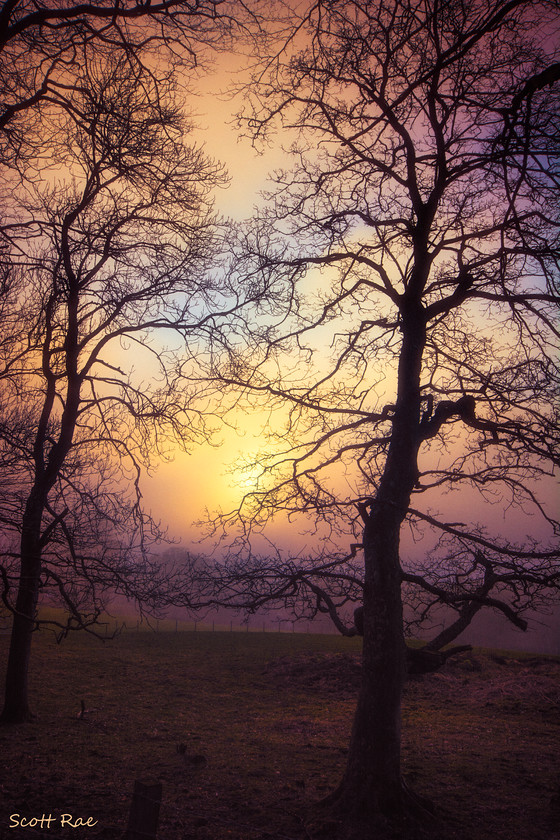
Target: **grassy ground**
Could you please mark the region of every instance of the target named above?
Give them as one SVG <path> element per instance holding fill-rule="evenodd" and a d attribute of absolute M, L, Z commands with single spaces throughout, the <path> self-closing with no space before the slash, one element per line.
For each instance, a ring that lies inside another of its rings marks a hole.
<path fill-rule="evenodd" d="M 359 676 L 359 641 L 326 636 L 267 633 L 127 632 L 106 643 L 78 635 L 58 646 L 45 631 L 35 637 L 31 689 L 36 720 L 20 727 L 0 730 L 0 838 L 78 838 L 82 840 L 117 840 L 126 826 L 134 780 L 162 781 L 163 791 L 158 840 L 299 840 L 307 837 L 305 825 L 313 816 L 313 804 L 333 789 L 343 770 Z M 409 786 L 436 802 L 449 840 L 560 840 L 560 662 L 552 660 L 477 653 L 407 685 L 404 709 L 404 772 Z M 49 827 L 21 828 L 10 824 L 45 814 L 54 818 Z M 97 823 L 91 827 L 60 828 L 60 814 L 67 814 Z M 87 711 L 80 718 L 81 700 Z"/>

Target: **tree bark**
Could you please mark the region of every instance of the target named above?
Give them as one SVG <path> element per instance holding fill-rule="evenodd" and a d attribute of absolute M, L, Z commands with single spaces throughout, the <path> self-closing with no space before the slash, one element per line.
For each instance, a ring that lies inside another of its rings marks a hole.
<path fill-rule="evenodd" d="M 364 629 L 362 663 L 362 682 L 353 727 L 346 770 L 339 787 L 329 800 L 343 819 L 345 837 L 360 840 L 372 837 L 374 827 L 379 838 L 389 832 L 388 825 L 408 820 L 417 809 L 418 802 L 403 785 L 401 774 L 401 701 L 406 672 L 406 649 L 404 636 L 400 557 L 400 533 L 418 473 L 420 405 L 420 368 L 425 339 L 425 321 L 421 308 L 404 302 L 401 309 L 403 338 L 399 366 L 398 389 L 391 440 L 377 493 L 364 514 L 363 544 L 365 569 L 364 584 Z"/>
<path fill-rule="evenodd" d="M 398 554 L 398 528 L 394 528 L 394 514 L 384 518 L 381 507 L 377 505 L 364 529 L 364 546 L 366 573 L 364 592 L 364 634 L 361 688 L 354 720 L 347 766 L 341 785 L 335 795 L 346 814 L 353 820 L 366 821 L 373 815 L 391 816 L 399 813 L 401 806 L 400 731 L 401 696 L 405 673 L 405 645 L 403 633 Z"/>
<path fill-rule="evenodd" d="M 45 466 L 43 452 L 47 423 L 52 407 L 53 399 L 48 388 L 42 417 L 35 443 L 35 483 L 28 497 L 22 523 L 20 550 L 20 574 L 13 620 L 5 683 L 4 706 L 0 719 L 1 724 L 21 723 L 32 718 L 29 702 L 28 679 L 33 631 L 36 625 L 36 615 L 42 568 L 42 524 L 48 497 L 71 446 L 78 411 L 80 380 L 73 369 L 69 381 L 66 407 L 62 415 L 58 440 L 50 452 Z M 66 354 L 74 366 L 76 354 L 72 344 Z"/>
<path fill-rule="evenodd" d="M 20 576 L 11 633 L 10 646 L 6 673 L 4 706 L 0 719 L 0 723 L 7 724 L 21 723 L 33 717 L 29 705 L 28 679 L 32 639 L 35 623 L 41 571 L 40 532 L 43 506 L 36 493 L 32 493 L 28 500 L 25 516 L 22 524 Z"/>
<path fill-rule="evenodd" d="M 78 283 L 72 267 L 68 233 L 80 210 L 76 209 L 65 217 L 62 228 L 61 251 L 69 290 L 66 307 L 67 325 L 64 347 L 67 384 L 66 404 L 61 416 L 58 436 L 47 457 L 44 452 L 55 399 L 55 376 L 51 367 L 52 329 L 54 294 L 48 300 L 45 310 L 46 327 L 42 351 L 42 371 L 45 383 L 45 397 L 35 438 L 33 455 L 35 474 L 34 484 L 28 497 L 22 521 L 20 557 L 20 575 L 11 635 L 10 648 L 6 675 L 4 708 L 0 717 L 0 723 L 18 723 L 30 719 L 32 715 L 29 707 L 28 678 L 33 630 L 35 626 L 42 565 L 42 522 L 49 494 L 56 482 L 71 447 L 79 410 L 82 379 L 78 372 L 78 316 L 79 302 Z"/>

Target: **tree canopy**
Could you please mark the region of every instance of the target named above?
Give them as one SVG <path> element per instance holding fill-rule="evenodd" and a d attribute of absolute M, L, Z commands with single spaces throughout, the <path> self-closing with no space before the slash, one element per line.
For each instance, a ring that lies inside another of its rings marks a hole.
<path fill-rule="evenodd" d="M 247 23 L 256 24 L 256 17 L 243 2 L 220 0 L 198 0 L 192 4 L 177 0 L 144 3 L 133 0 L 115 3 L 109 0 L 93 3 L 65 2 L 49 3 L 30 0 L 7 0 L 0 11 L 0 89 L 2 96 L 0 115 L 0 148 L 3 161 L 22 168 L 30 154 L 32 159 L 45 140 L 39 127 L 65 103 L 68 87 L 82 70 L 84 58 L 101 60 L 118 53 L 133 66 L 141 61 L 147 74 L 154 73 L 161 64 L 193 73 L 207 61 L 209 48 L 215 51 L 231 45 L 230 34 L 248 33 Z"/>
<path fill-rule="evenodd" d="M 4 479 L 0 496 L 4 537 L 3 600 L 14 616 L 4 718 L 20 719 L 28 714 L 26 690 L 28 653 L 39 591 L 55 593 L 69 615 L 61 631 L 93 625 L 99 617 L 108 593 L 120 592 L 149 606 L 166 602 L 174 576 L 150 558 L 150 545 L 163 534 L 143 508 L 139 475 L 174 444 L 206 440 L 212 422 L 202 386 L 189 384 L 188 373 L 209 337 L 217 341 L 219 315 L 232 317 L 240 298 L 211 276 L 210 263 L 220 251 L 220 229 L 213 210 L 211 192 L 225 178 L 220 167 L 187 141 L 188 128 L 175 97 L 173 76 L 148 73 L 128 56 L 94 58 L 84 53 L 80 79 L 66 89 L 64 105 L 49 121 L 49 154 L 6 190 L 1 232 L 4 246 L 3 331 L 1 346 L 1 444 Z"/>
<path fill-rule="evenodd" d="M 406 667 L 404 591 L 415 610 L 410 622 L 439 624 L 442 604 L 456 619 L 430 642 L 437 650 L 486 605 L 522 626 L 527 608 L 546 604 L 559 585 L 559 526 L 550 491 L 558 469 L 559 84 L 557 0 L 473 0 L 315 0 L 290 11 L 292 30 L 255 45 L 254 72 L 241 122 L 256 144 L 287 135 L 294 168 L 277 171 L 264 208 L 228 239 L 229 268 L 216 261 L 216 225 L 208 192 L 220 181 L 220 170 L 187 142 L 174 93 L 174 58 L 195 63 L 195 44 L 214 44 L 235 20 L 225 4 L 204 1 L 191 7 L 178 3 L 46 7 L 7 4 L 11 37 L 4 46 L 16 71 L 14 86 L 5 76 L 4 160 L 11 177 L 3 222 L 4 272 L 1 302 L 8 326 L 3 341 L 1 442 L 10 483 L 2 516 L 21 543 L 11 551 L 20 568 L 16 601 L 9 565 L 4 570 L 4 597 L 15 614 L 4 719 L 25 718 L 27 662 L 39 587 L 54 585 L 80 624 L 79 600 L 99 586 L 121 586 L 151 524 L 141 511 L 138 472 L 170 439 L 205 435 L 205 387 L 234 395 L 237 405 L 282 411 L 285 427 L 271 429 L 271 449 L 258 455 L 262 479 L 237 508 L 214 521 L 231 546 L 216 574 L 194 563 L 186 603 L 224 603 L 252 608 L 279 602 L 328 613 L 348 631 L 341 608 L 362 600 L 363 677 L 344 777 L 329 801 L 347 839 L 390 834 L 396 821 L 424 813 L 424 805 L 401 783 L 400 706 Z M 288 528 L 304 522 L 321 544 L 311 556 L 256 555 L 253 539 L 280 516 Z M 199 365 L 194 394 L 187 384 L 191 361 Z M 152 47 L 164 44 L 170 67 L 158 62 Z M 174 334 L 186 340 L 187 358 L 177 355 Z M 154 578 L 140 577 L 144 598 Z"/>
<path fill-rule="evenodd" d="M 253 530 L 281 511 L 315 519 L 332 539 L 323 556 L 329 577 L 334 544 L 341 565 L 354 560 L 364 521 L 384 471 L 403 387 L 414 384 L 416 427 L 406 434 L 416 454 L 406 466 L 410 491 L 406 519 L 416 540 L 423 533 L 434 588 L 445 576 L 449 601 L 467 598 L 459 583 L 470 578 L 472 594 L 485 578 L 484 563 L 492 565 L 496 584 L 519 581 L 515 570 L 533 571 L 545 587 L 557 580 L 554 564 L 558 531 L 551 480 L 557 464 L 557 352 L 558 250 L 557 157 L 553 139 L 557 130 L 557 66 L 552 59 L 552 28 L 546 49 L 529 42 L 542 30 L 543 11 L 517 2 L 508 9 L 480 3 L 468 11 L 458 4 L 372 6 L 314 3 L 300 25 L 308 34 L 309 48 L 285 57 L 254 87 L 250 125 L 257 136 L 274 131 L 274 119 L 300 132 L 292 150 L 299 164 L 291 171 L 279 172 L 269 207 L 247 232 L 241 248 L 239 275 L 265 272 L 274 291 L 280 327 L 256 337 L 248 355 L 216 369 L 216 375 L 254 397 L 289 406 L 288 426 L 269 453 L 259 453 L 263 482 L 222 525 L 239 520 Z M 486 514 L 495 501 L 507 511 L 520 510 L 529 536 Z M 404 361 L 406 316 L 417 334 Z M 410 569 L 408 583 L 422 580 Z"/>
<path fill-rule="evenodd" d="M 290 41 L 264 59 L 250 89 L 245 125 L 257 142 L 289 129 L 294 168 L 276 173 L 268 205 L 244 231 L 237 264 L 238 277 L 266 276 L 277 321 L 258 319 L 249 351 L 217 360 L 211 374 L 247 397 L 285 408 L 289 420 L 269 453 L 261 453 L 262 481 L 238 509 L 217 519 L 226 536 L 236 522 L 241 533 L 216 586 L 222 599 L 247 605 L 302 596 L 327 611 L 328 597 L 342 605 L 352 590 L 364 592 L 364 680 L 344 779 L 333 801 L 354 821 L 399 813 L 410 800 L 400 786 L 399 713 L 404 662 L 402 588 L 413 586 L 420 619 L 443 601 L 463 621 L 482 604 L 496 608 L 521 626 L 532 597 L 547 599 L 559 584 L 558 521 L 550 488 L 558 466 L 558 120 L 557 3 L 407 0 L 373 3 L 330 0 L 306 4 Z M 315 559 L 264 560 L 254 557 L 252 536 L 277 515 L 313 522 L 325 545 Z M 419 567 L 401 546 L 405 533 L 424 545 L 427 558 Z"/>

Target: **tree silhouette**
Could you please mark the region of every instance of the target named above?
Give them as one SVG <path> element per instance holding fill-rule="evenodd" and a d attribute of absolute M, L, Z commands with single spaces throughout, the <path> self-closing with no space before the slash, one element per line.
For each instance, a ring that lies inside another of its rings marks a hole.
<path fill-rule="evenodd" d="M 333 0 L 309 3 L 289 40 L 262 63 L 251 87 L 246 126 L 257 142 L 282 129 L 291 132 L 294 169 L 277 172 L 267 207 L 246 230 L 238 250 L 238 277 L 267 277 L 270 311 L 257 315 L 249 351 L 215 361 L 213 376 L 254 402 L 258 396 L 287 414 L 287 427 L 271 437 L 271 450 L 261 454 L 262 481 L 237 509 L 215 521 L 227 539 L 236 525 L 241 532 L 215 585 L 201 574 L 206 595 L 253 608 L 282 595 L 290 605 L 303 593 L 322 610 L 363 590 L 363 676 L 345 774 L 330 803 L 350 837 L 383 836 L 387 823 L 421 811 L 423 807 L 400 780 L 400 706 L 405 667 L 402 585 L 417 587 L 420 613 L 443 601 L 463 620 L 483 602 L 523 624 L 522 611 L 532 594 L 546 599 L 558 582 L 558 523 L 552 507 L 551 482 L 558 464 L 558 327 L 558 68 L 554 35 L 558 21 L 557 3 L 433 0 L 360 3 Z M 276 515 L 311 520 L 324 545 L 315 562 L 267 563 L 254 555 L 253 540 Z M 400 547 L 406 530 L 426 544 L 427 566 L 415 568 Z M 488 515 L 490 503 L 511 517 L 504 521 Z"/>
<path fill-rule="evenodd" d="M 37 174 L 5 191 L 3 318 L 0 372 L 0 445 L 4 474 L 0 500 L 6 552 L 2 570 L 4 603 L 14 614 L 2 721 L 15 722 L 28 718 L 27 674 L 39 591 L 55 593 L 70 617 L 60 632 L 94 624 L 104 606 L 103 594 L 116 591 L 150 604 L 165 603 L 173 580 L 150 559 L 149 547 L 160 531 L 142 508 L 139 480 L 142 469 L 168 450 L 171 441 L 182 440 L 185 446 L 207 437 L 209 420 L 200 383 L 189 385 L 188 372 L 208 336 L 217 341 L 220 309 L 232 318 L 236 299 L 209 277 L 208 266 L 220 249 L 210 191 L 224 179 L 219 167 L 186 141 L 186 125 L 173 95 L 173 76 L 157 78 L 127 56 L 96 60 L 84 55 L 80 77 L 66 90 L 64 106 L 50 122 L 49 158 L 36 161 Z"/>
<path fill-rule="evenodd" d="M 134 65 L 142 61 L 146 74 L 153 73 L 163 64 L 195 73 L 197 66 L 204 64 L 209 49 L 220 50 L 231 44 L 230 34 L 248 33 L 248 24 L 256 25 L 256 17 L 244 3 L 221 0 L 198 0 L 192 4 L 177 0 L 144 3 L 131 0 L 115 3 L 109 0 L 92 3 L 63 2 L 54 4 L 24 0 L 7 0 L 0 11 L 0 88 L 2 103 L 0 110 L 0 147 L 2 160 L 22 168 L 29 155 L 33 159 L 39 145 L 48 145 L 48 139 L 43 136 L 37 116 L 47 116 L 65 101 L 67 86 L 81 71 L 84 54 L 99 61 L 117 52 Z"/>

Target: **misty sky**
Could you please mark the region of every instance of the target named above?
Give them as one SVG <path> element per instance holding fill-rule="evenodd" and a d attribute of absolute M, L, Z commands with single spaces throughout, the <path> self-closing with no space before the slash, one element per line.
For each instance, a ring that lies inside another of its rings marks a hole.
<path fill-rule="evenodd" d="M 251 485 L 253 476 L 248 471 L 235 471 L 235 464 L 241 459 L 250 458 L 266 445 L 263 430 L 268 420 L 268 412 L 262 411 L 255 405 L 251 413 L 238 416 L 238 431 L 224 425 L 214 440 L 219 446 L 195 446 L 189 455 L 178 450 L 173 461 L 161 464 L 157 472 L 144 482 L 145 500 L 155 515 L 168 525 L 173 536 L 188 541 L 199 536 L 198 529 L 192 525 L 203 517 L 205 510 L 225 509 L 235 506 Z M 240 221 L 251 217 L 254 206 L 261 201 L 260 192 L 266 187 L 268 174 L 288 159 L 279 148 L 269 148 L 264 153 L 256 150 L 247 138 L 242 138 L 234 122 L 236 113 L 242 102 L 241 98 L 226 94 L 227 88 L 241 78 L 242 59 L 227 54 L 218 58 L 212 72 L 202 77 L 197 84 L 197 94 L 187 99 L 187 111 L 192 112 L 195 125 L 193 137 L 204 146 L 206 154 L 225 165 L 230 179 L 229 187 L 215 191 L 216 208 L 222 216 Z"/>
<path fill-rule="evenodd" d="M 170 535 L 188 544 L 202 536 L 197 524 L 205 515 L 205 511 L 226 510 L 237 506 L 244 493 L 251 489 L 256 472 L 235 470 L 235 465 L 241 460 L 253 457 L 266 447 L 264 430 L 269 419 L 269 412 L 254 404 L 249 412 L 239 412 L 235 418 L 237 430 L 223 425 L 214 439 L 214 446 L 194 445 L 189 454 L 177 450 L 173 461 L 161 463 L 156 473 L 147 478 L 144 483 L 145 501 L 156 517 L 169 527 Z M 207 154 L 223 163 L 227 170 L 230 181 L 228 188 L 215 191 L 216 210 L 224 217 L 239 221 L 250 218 L 255 206 L 263 201 L 260 192 L 271 185 L 267 178 L 277 167 L 290 167 L 290 158 L 283 150 L 290 138 L 277 134 L 272 145 L 256 150 L 235 124 L 235 116 L 244 102 L 240 94 L 234 97 L 226 91 L 243 80 L 244 58 L 228 54 L 217 57 L 213 70 L 200 78 L 196 85 L 196 94 L 187 98 L 186 111 L 192 113 L 194 126 L 193 138 L 203 145 Z M 467 501 L 462 492 L 446 496 L 445 507 L 450 515 L 459 517 L 466 504 L 476 506 L 480 520 L 491 520 L 494 530 L 498 519 L 501 523 L 499 530 L 515 539 L 523 539 L 535 524 L 519 517 L 519 512 L 504 511 L 503 499 L 491 506 L 475 494 Z M 271 528 L 271 538 L 278 536 L 299 549 L 309 544 L 308 538 L 298 540 L 293 532 L 288 539 L 283 523 L 277 529 Z M 558 498 L 558 487 L 552 479 L 546 494 L 553 504 Z M 410 545 L 412 551 L 423 551 Z"/>

